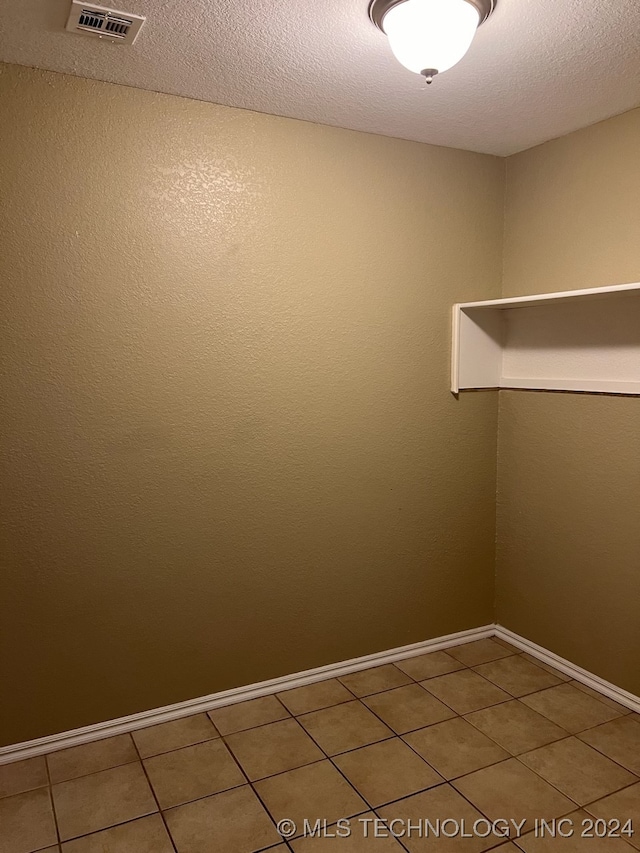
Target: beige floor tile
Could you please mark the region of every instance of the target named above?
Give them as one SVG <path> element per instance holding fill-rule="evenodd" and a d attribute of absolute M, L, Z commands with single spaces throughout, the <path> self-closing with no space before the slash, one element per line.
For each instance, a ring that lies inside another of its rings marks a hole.
<path fill-rule="evenodd" d="M 512 758 L 506 761 L 481 770 L 456 780 L 451 784 L 492 821 L 504 818 L 519 821 L 526 819 L 527 823 L 523 831 L 533 827 L 533 822 L 537 819 L 549 819 L 559 817 L 575 810 L 575 804 L 569 799 L 559 792 L 516 759 Z"/>
<path fill-rule="evenodd" d="M 566 731 L 518 700 L 514 700 L 469 714 L 465 719 L 513 755 L 524 753 L 568 736 Z"/>
<path fill-rule="evenodd" d="M 123 734 L 59 751 L 48 754 L 47 759 L 52 784 L 73 779 L 118 766 L 138 761 L 138 756 L 132 739 L 129 734 Z"/>
<path fill-rule="evenodd" d="M 447 650 L 449 654 L 466 666 L 475 666 L 484 663 L 502 658 L 518 652 L 513 646 L 509 648 L 491 638 L 487 638 L 458 646 L 452 647 Z"/>
<path fill-rule="evenodd" d="M 374 807 L 402 798 L 441 783 L 443 779 L 435 771 L 399 738 L 394 738 L 334 757 L 334 762 L 360 794 Z"/>
<path fill-rule="evenodd" d="M 141 758 L 146 758 L 176 749 L 202 742 L 218 737 L 217 731 L 206 714 L 199 714 L 131 732 Z"/>
<path fill-rule="evenodd" d="M 166 830 L 163 820 L 159 814 L 155 814 L 66 842 L 62 846 L 62 853 L 174 853 L 173 846 Z"/>
<path fill-rule="evenodd" d="M 48 785 L 49 781 L 44 757 L 37 757 L 0 766 L 0 798 L 24 792 Z"/>
<path fill-rule="evenodd" d="M 56 844 L 57 836 L 49 792 L 48 788 L 41 788 L 0 799 L 0 853 L 31 853 L 42 848 Z"/>
<path fill-rule="evenodd" d="M 519 756 L 522 762 L 580 805 L 584 805 L 631 784 L 638 778 L 578 739 L 568 738 Z"/>
<path fill-rule="evenodd" d="M 336 678 L 323 681 L 279 693 L 278 697 L 283 704 L 292 714 L 297 715 L 310 712 L 345 702 L 353 700 L 353 696 Z"/>
<path fill-rule="evenodd" d="M 506 759 L 511 755 L 462 718 L 456 718 L 404 735 L 404 740 L 417 752 L 422 756 L 446 779 L 450 780 Z"/>
<path fill-rule="evenodd" d="M 612 794 L 587 806 L 585 810 L 595 817 L 606 821 L 619 820 L 622 826 L 630 820 L 634 831 L 633 835 L 624 835 L 623 839 L 640 851 L 640 783 Z"/>
<path fill-rule="evenodd" d="M 620 713 L 569 684 L 566 683 L 523 697 L 522 701 L 535 710 L 547 717 L 573 734 L 595 726 L 620 716 Z"/>
<path fill-rule="evenodd" d="M 436 651 L 396 662 L 396 666 L 416 681 L 420 681 L 459 670 L 464 668 L 464 664 L 454 658 L 445 651 Z"/>
<path fill-rule="evenodd" d="M 551 666 L 530 654 L 524 653 L 522 657 L 539 667 L 556 676 L 561 681 L 566 682 L 571 680 L 570 676 Z"/>
<path fill-rule="evenodd" d="M 413 683 L 407 686 L 369 697 L 363 700 L 365 704 L 397 733 L 401 734 L 451 718 L 456 715 L 452 710 L 429 693 L 419 684 Z"/>
<path fill-rule="evenodd" d="M 144 765 L 153 789 L 162 810 L 245 784 L 246 780 L 232 756 L 223 742 L 217 739 L 159 755 L 145 760 Z"/>
<path fill-rule="evenodd" d="M 522 655 L 515 655 L 480 665 L 474 668 L 476 672 L 492 682 L 515 697 L 519 697 L 531 693 L 562 683 L 558 678 L 527 660 Z"/>
<path fill-rule="evenodd" d="M 257 782 L 255 787 L 258 794 L 276 822 L 286 818 L 293 820 L 297 828 L 296 836 L 304 833 L 304 821 L 308 819 L 313 824 L 317 820 L 325 821 L 330 824 L 344 818 L 349 818 L 367 811 L 368 807 L 364 801 L 329 761 L 324 761 L 294 770 Z"/>
<path fill-rule="evenodd" d="M 275 696 L 271 695 L 227 706 L 207 712 L 220 734 L 225 735 L 234 733 L 288 718 L 290 716 L 288 712 Z"/>
<path fill-rule="evenodd" d="M 313 738 L 328 755 L 333 755 L 373 743 L 392 736 L 393 732 L 359 701 L 354 701 L 301 716 L 299 721 Z"/>
<path fill-rule="evenodd" d="M 569 683 L 574 687 L 602 702 L 609 707 L 619 711 L 621 715 L 632 714 L 632 710 L 624 706 L 610 698 L 588 686 L 572 679 Z"/>
<path fill-rule="evenodd" d="M 585 811 L 579 810 L 557 820 L 554 838 L 552 828 L 547 829 L 539 826 L 538 830 L 524 836 L 517 841 L 518 848 L 526 853 L 632 853 L 632 848 L 620 839 L 610 838 L 583 837 L 584 832 L 591 830 L 588 824 L 583 824 L 584 820 L 591 820 Z"/>
<path fill-rule="evenodd" d="M 471 831 L 476 820 L 482 820 L 483 816 L 455 790 L 449 785 L 445 784 L 394 803 L 377 809 L 377 813 L 390 825 L 393 820 L 401 821 L 393 827 L 396 832 L 406 831 L 401 841 L 411 853 L 479 853 L 497 845 L 500 839 L 492 835 L 483 839 Z M 426 819 L 437 826 L 438 821 L 450 821 L 446 830 L 452 835 L 453 822 L 457 823 L 458 834 L 454 837 L 446 837 L 442 834 L 438 837 L 428 837 L 423 825 Z M 467 838 L 461 837 L 463 831 L 473 837 Z M 412 830 L 409 825 L 409 821 L 414 826 Z M 420 823 L 421 828 L 416 829 Z"/>
<path fill-rule="evenodd" d="M 463 670 L 421 682 L 424 688 L 433 694 L 459 714 L 466 714 L 511 699 L 509 694 L 471 670 Z"/>
<path fill-rule="evenodd" d="M 295 720 L 289 719 L 230 735 L 226 738 L 226 742 L 250 780 L 252 781 L 299 767 L 323 759 L 323 753 Z"/>
<path fill-rule="evenodd" d="M 337 838 L 325 837 L 311 837 L 295 839 L 291 842 L 292 853 L 370 853 L 404 853 L 404 848 L 388 833 L 385 838 L 380 834 L 376 837 L 374 823 L 378 817 L 372 812 L 367 812 L 350 820 L 349 824 L 350 836 Z M 328 827 L 328 832 L 337 832 L 336 826 Z"/>
<path fill-rule="evenodd" d="M 499 645 L 515 654 L 521 654 L 523 650 L 508 641 L 501 638 L 502 637 L 494 636 L 491 638 L 494 643 L 500 644 Z"/>
<path fill-rule="evenodd" d="M 636 715 L 622 717 L 582 733 L 579 738 L 631 771 L 640 777 L 640 718 Z"/>
<path fill-rule="evenodd" d="M 361 697 L 381 692 L 411 683 L 412 679 L 405 673 L 392 664 L 372 668 L 344 676 L 340 679 L 354 695 Z"/>
<path fill-rule="evenodd" d="M 276 844 L 281 840 L 271 819 L 254 793 L 248 785 L 174 808 L 165 813 L 167 824 L 178 853 L 251 853 Z M 280 846 L 276 850 L 280 853 Z"/>
<path fill-rule="evenodd" d="M 52 789 L 55 810 L 61 837 L 63 841 L 104 829 L 158 811 L 157 806 L 141 764 L 137 763 L 113 768 L 54 785 Z"/>

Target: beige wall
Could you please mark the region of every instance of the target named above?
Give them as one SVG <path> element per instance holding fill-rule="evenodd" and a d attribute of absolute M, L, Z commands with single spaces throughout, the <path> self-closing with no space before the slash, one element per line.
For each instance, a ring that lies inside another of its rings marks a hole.
<path fill-rule="evenodd" d="M 282 119 L 7 65 L 0 76 L 2 216 L 3 499 L 2 584 L 0 600 L 2 745 L 486 623 L 493 619 L 496 394 L 470 394 L 456 401 L 448 391 L 450 303 L 500 295 L 504 163 L 499 159 Z"/>
<path fill-rule="evenodd" d="M 576 394 L 501 392 L 499 421 L 497 618 L 500 623 L 620 686 L 640 695 L 640 399 Z M 634 111 L 507 159 L 507 185 L 504 272 L 504 296 L 640 281 L 640 110 Z"/>

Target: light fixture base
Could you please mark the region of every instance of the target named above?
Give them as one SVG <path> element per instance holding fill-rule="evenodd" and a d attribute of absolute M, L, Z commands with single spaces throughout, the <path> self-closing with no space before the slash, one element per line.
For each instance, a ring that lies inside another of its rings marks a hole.
<path fill-rule="evenodd" d="M 371 0 L 369 7 L 369 16 L 371 20 L 378 28 L 384 32 L 383 21 L 385 16 L 388 11 L 406 0 Z M 494 10 L 496 4 L 496 0 L 465 0 L 477 9 L 479 16 L 479 25 L 483 24 Z"/>

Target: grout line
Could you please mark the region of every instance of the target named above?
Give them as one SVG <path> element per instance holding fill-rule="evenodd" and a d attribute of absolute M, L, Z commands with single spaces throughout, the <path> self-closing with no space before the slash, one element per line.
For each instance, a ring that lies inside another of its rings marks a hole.
<path fill-rule="evenodd" d="M 158 812 L 163 823 L 164 827 L 173 849 L 174 853 L 178 853 L 177 848 L 172 835 L 167 824 L 163 810 L 162 810 L 153 785 L 149 776 L 145 765 L 134 738 L 130 735 L 134 745 L 135 750 L 138 755 L 139 761 L 151 792 L 158 809 Z"/>
<path fill-rule="evenodd" d="M 219 734 L 219 738 L 223 739 L 237 735 L 240 735 L 250 731 L 290 720 L 296 718 L 287 711 L 287 716 L 274 720 L 270 720 L 243 728 L 236 731 L 231 731 Z"/>
<path fill-rule="evenodd" d="M 522 649 L 519 650 L 518 655 L 524 658 L 528 662 L 549 673 L 554 675 L 560 679 L 561 683 L 569 683 L 573 680 L 572 677 L 562 672 L 551 665 L 534 656 L 528 652 Z"/>
<path fill-rule="evenodd" d="M 61 849 L 61 837 L 57 813 L 53 796 L 53 788 L 49 765 L 48 758 L 45 754 L 44 759 L 48 783 L 47 787 L 53 815 L 54 817 L 54 824 L 56 833 L 58 849 Z"/>
<path fill-rule="evenodd" d="M 271 694 L 287 713 L 291 714 L 291 713 L 282 700 L 279 693 L 278 693 Z M 281 693 L 285 693 L 290 691 L 284 690 L 279 692 Z M 233 706 L 222 706 L 225 707 L 235 707 Z M 293 690 L 297 688 L 289 688 Z M 265 697 L 257 697 L 260 698 L 267 698 Z M 318 683 L 323 683 L 321 682 L 315 682 Z M 247 701 L 252 701 L 251 699 Z M 241 702 L 237 704 L 242 704 Z M 217 710 L 216 708 L 212 710 Z"/>
<path fill-rule="evenodd" d="M 640 781 L 639 777 L 629 784 L 589 801 L 586 805 L 582 805 L 576 802 L 571 796 L 561 789 L 554 783 L 520 760 L 521 756 L 527 753 L 522 753 L 518 756 L 513 756 L 518 760 L 520 764 L 533 772 L 537 776 L 562 795 L 576 804 L 577 809 L 582 809 L 589 805 L 593 804 L 613 794 L 631 787 Z M 555 744 L 568 739 L 567 737 L 553 743 Z M 536 751 L 531 749 L 529 752 Z M 575 734 L 569 737 L 575 737 Z M 538 747 L 541 749 L 545 747 Z M 548 744 L 548 746 L 553 744 Z"/>
<path fill-rule="evenodd" d="M 139 760 L 145 761 L 162 756 L 171 754 L 171 753 L 212 742 L 220 739 L 220 735 L 216 735 L 210 738 L 202 740 L 198 740 L 192 743 L 188 743 L 181 746 L 170 748 L 172 749 L 167 749 L 161 752 L 151 754 L 143 757 L 138 753 L 140 756 Z M 117 766 L 126 766 L 124 765 L 114 765 Z M 127 762 L 131 764 L 136 762 Z M 92 774 L 83 774 L 87 776 Z M 83 777 L 75 777 L 79 779 Z"/>
<path fill-rule="evenodd" d="M 494 761 L 488 764 L 470 771 L 453 776 L 449 778 L 444 777 L 440 771 L 434 766 L 410 744 L 404 741 L 404 735 L 400 736 L 407 746 L 411 749 L 437 773 L 442 777 L 447 784 L 451 784 L 454 781 L 463 777 L 503 762 L 514 756 L 507 750 L 488 736 L 476 728 L 476 730 L 482 734 L 496 746 L 506 753 L 508 757 Z M 468 722 L 460 715 L 433 725 L 441 725 L 452 721 L 458 719 Z M 405 734 L 411 734 L 415 732 L 409 732 Z M 423 728 L 431 728 L 429 726 Z"/>
<path fill-rule="evenodd" d="M 544 782 L 560 794 L 575 804 L 577 810 L 582 807 L 573 798 L 563 791 L 555 784 L 544 777 L 533 768 L 529 766 L 520 760 L 520 756 L 527 753 L 522 753 L 518 756 L 514 756 L 515 760 L 523 767 L 527 769 Z M 562 741 L 555 741 L 552 743 L 558 743 Z M 567 740 L 567 738 L 563 738 L 562 740 Z"/>
<path fill-rule="evenodd" d="M 340 774 L 360 798 L 369 806 L 369 810 L 375 813 L 375 807 L 371 801 L 367 799 L 363 792 L 359 791 L 343 771 L 339 765 L 335 761 L 339 756 L 346 755 L 359 750 L 363 750 L 376 744 L 389 742 L 393 740 L 398 740 L 403 743 L 401 736 L 394 732 L 393 737 L 386 738 L 366 744 L 332 755 L 325 753 L 333 766 Z M 441 779 L 440 774 L 432 768 Z M 426 761 L 427 767 L 432 767 Z M 383 720 L 380 721 L 387 725 Z M 427 788 L 420 790 L 429 790 Z M 376 717 L 375 712 L 372 712 Z M 436 787 L 436 785 L 429 787 Z"/>
<path fill-rule="evenodd" d="M 640 781 L 640 774 L 622 764 L 614 758 L 604 752 L 599 748 L 582 739 L 580 735 L 586 732 L 594 729 L 587 729 L 582 732 L 577 733 L 574 737 L 606 758 L 623 769 L 637 777 L 637 781 Z M 592 728 L 599 728 L 597 726 Z"/>
<path fill-rule="evenodd" d="M 465 800 L 477 811 L 484 816 L 487 820 L 492 821 L 492 819 L 487 813 L 483 812 L 479 805 L 476 804 L 464 794 L 454 785 L 452 785 L 455 791 Z M 572 803 L 573 807 L 569 810 L 559 815 L 557 819 L 565 816 L 580 808 L 572 799 L 562 792 L 558 791 L 561 794 Z M 507 761 L 514 760 L 518 761 L 517 756 L 512 756 L 509 758 L 504 760 L 493 765 L 488 765 L 491 767 L 496 766 L 499 764 L 506 763 Z M 510 840 L 515 843 L 515 839 L 507 838 L 509 839 L 502 839 L 502 841 L 497 843 L 505 843 Z M 517 762 L 527 769 L 532 769 L 525 766 L 522 762 Z M 466 775 L 468 776 L 473 775 L 472 773 Z M 528 835 L 530 833 L 524 833 L 524 835 Z M 463 777 L 458 777 L 458 779 L 465 778 Z M 475 772 L 482 772 L 480 771 L 472 771 Z M 524 837 L 523 835 L 518 837 Z M 530 832 L 534 830 L 532 829 Z"/>
<path fill-rule="evenodd" d="M 353 691 L 348 688 L 347 685 L 342 683 L 341 676 L 331 675 L 327 678 L 324 678 L 319 681 L 315 681 L 311 684 L 304 684 L 299 687 L 292 687 L 287 690 L 282 690 L 278 693 L 273 694 L 287 712 L 293 717 L 300 717 L 306 714 L 313 714 L 317 711 L 322 711 L 326 708 L 333 708 L 337 705 L 343 705 L 358 698 Z M 295 690 L 304 690 L 308 687 L 315 687 L 316 684 L 326 684 L 327 681 L 337 681 L 350 695 L 350 699 L 342 699 L 329 705 L 324 706 L 295 714 L 291 709 L 286 706 L 284 702 L 280 697 L 283 693 L 291 693 Z M 358 670 L 361 672 L 367 672 L 367 670 Z M 368 669 L 374 669 L 377 667 L 373 666 Z"/>
<path fill-rule="evenodd" d="M 428 728 L 441 722 L 445 722 L 447 720 L 438 720 L 401 733 L 396 732 L 391 725 L 387 722 L 372 708 L 365 704 L 365 707 L 390 729 L 393 731 L 396 736 L 402 738 L 404 734 L 409 734 L 424 728 Z M 440 703 L 450 710 L 455 716 L 459 716 L 458 712 L 443 702 Z M 425 690 L 425 693 L 432 698 L 437 699 L 434 695 Z M 418 686 L 421 686 L 418 682 Z M 446 719 L 452 719 L 451 717 Z"/>
<path fill-rule="evenodd" d="M 277 822 L 267 805 L 256 788 L 254 782 L 264 781 L 262 780 L 253 780 L 249 779 L 248 775 L 244 770 L 239 760 L 226 740 L 226 736 L 221 736 L 227 749 L 243 775 L 247 780 L 249 786 L 252 792 L 277 830 Z M 310 766 L 315 763 L 318 763 L 325 759 L 318 759 L 318 761 L 312 762 L 300 766 Z M 263 777 L 267 779 L 282 774 L 273 774 L 273 776 Z M 290 839 L 280 839 L 285 842 Z M 298 724 L 300 728 L 304 731 L 303 727 Z M 291 719 L 296 719 L 292 715 Z M 295 770 L 300 768 L 291 768 Z M 284 773 L 290 771 L 281 771 Z M 239 732 L 233 734 L 241 734 Z"/>
<path fill-rule="evenodd" d="M 586 804 L 582 805 L 573 800 L 567 793 L 558 788 L 551 782 L 543 777 L 532 768 L 530 768 L 522 762 L 520 762 L 525 767 L 533 772 L 543 781 L 566 798 L 572 801 L 577 807 L 571 811 L 585 810 L 602 800 L 626 790 L 632 787 L 640 781 L 639 779 L 627 785 L 598 797 L 596 799 L 588 801 Z M 531 830 L 524 835 L 530 835 L 533 830 Z M 558 819 L 566 815 L 561 815 Z M 516 760 L 519 757 L 515 756 Z M 570 814 L 570 811 L 565 814 Z"/>
<path fill-rule="evenodd" d="M 493 820 L 481 810 L 477 805 L 470 800 L 450 782 L 445 781 L 443 785 L 438 785 L 426 790 L 418 793 L 427 793 L 437 788 L 446 786 L 470 805 L 473 809 L 490 822 Z M 375 812 L 378 817 L 378 809 L 386 808 L 389 805 L 395 805 L 416 795 L 412 794 L 404 798 L 382 806 L 378 806 Z M 497 844 L 487 850 L 492 850 L 499 846 L 514 840 L 510 838 L 502 838 L 495 843 Z M 498 764 L 504 762 L 495 762 Z M 399 841 L 400 839 L 395 839 Z"/>
<path fill-rule="evenodd" d="M 605 721 L 605 723 L 599 723 L 594 726 L 588 728 L 575 733 L 573 733 L 561 726 L 556 722 L 547 717 L 534 709 L 530 708 L 526 703 L 522 703 L 526 707 L 543 717 L 547 720 L 555 725 L 563 731 L 565 735 L 549 742 L 550 743 L 542 744 L 538 747 L 534 747 L 531 749 L 525 750 L 516 754 L 510 752 L 507 748 L 496 741 L 489 735 L 485 732 L 470 719 L 466 718 L 477 712 L 469 712 L 469 715 L 460 715 L 462 719 L 463 719 L 470 724 L 477 730 L 486 737 L 493 741 L 496 745 L 507 752 L 509 752 L 512 757 L 517 758 L 524 755 L 535 751 L 571 738 L 579 740 L 586 745 L 589 746 L 604 757 L 607 758 L 615 764 L 634 775 L 638 776 L 637 781 L 640 781 L 640 776 L 634 773 L 634 771 L 623 765 L 615 759 L 603 752 L 599 749 L 586 741 L 583 741 L 579 736 L 584 733 L 600 727 L 600 726 L 605 725 L 618 719 L 621 719 L 628 715 L 623 715 L 620 717 L 614 718 L 613 720 Z M 520 701 L 520 697 L 514 697 L 513 701 Z M 628 786 L 624 787 L 629 787 L 637 783 L 633 782 Z M 528 768 L 535 772 L 537 772 L 532 768 Z M 545 781 L 549 781 L 542 777 Z M 603 798 L 601 796 L 598 800 Z M 528 695 L 534 695 L 532 694 L 525 694 Z M 492 766 L 491 764 L 486 766 Z M 536 691 L 539 692 L 544 692 L 542 691 Z M 481 710 L 486 710 L 484 709 L 478 709 Z M 470 775 L 468 774 L 462 774 L 465 775 Z M 460 777 L 454 777 L 457 778 L 462 778 Z"/>
<path fill-rule="evenodd" d="M 478 726 L 473 720 L 468 718 L 475 714 L 488 709 L 480 709 L 477 711 L 471 712 L 461 717 L 483 735 L 491 740 L 502 749 L 507 752 L 513 757 L 518 757 L 518 756 L 552 744 L 568 738 L 572 736 L 570 732 L 547 718 L 543 718 L 548 722 L 552 723 L 563 732 L 563 735 L 553 740 L 532 749 L 526 749 L 521 752 L 515 754 L 505 746 L 501 744 L 490 735 Z M 518 702 L 533 712 L 534 709 L 529 708 L 525 703 L 520 703 L 519 699 L 514 697 L 511 701 Z"/>
<path fill-rule="evenodd" d="M 396 733 L 395 736 L 397 738 L 403 743 L 411 749 L 421 760 L 425 761 L 426 764 L 433 769 L 442 780 L 441 782 L 437 784 L 421 790 L 414 792 L 396 800 L 385 803 L 378 806 L 373 806 L 369 803 L 373 812 L 377 814 L 376 808 L 377 809 L 398 803 L 413 796 L 427 791 L 432 790 L 443 785 L 448 785 L 460 795 L 463 799 L 467 800 L 473 808 L 488 819 L 491 819 L 481 811 L 478 806 L 468 799 L 452 784 L 453 780 L 449 780 L 445 778 L 422 756 L 413 749 L 410 744 L 408 744 L 404 741 L 403 736 Z M 473 772 L 477 772 L 496 765 L 513 759 L 517 760 L 517 756 L 512 755 L 509 750 L 504 749 L 504 747 L 500 747 L 500 744 L 495 744 L 507 753 L 508 757 L 499 761 L 493 763 L 482 768 L 478 768 L 478 771 L 471 771 L 471 773 L 462 774 L 454 779 L 460 779 L 465 776 L 472 775 Z M 390 740 L 393 738 L 387 738 L 382 741 L 378 741 L 371 744 L 367 744 L 360 747 L 355 748 L 352 750 L 348 750 L 342 753 L 339 753 L 334 756 L 328 756 L 332 763 L 340 773 L 344 776 L 340 768 L 334 763 L 333 759 L 339 755 L 345 754 L 349 752 L 357 751 L 359 749 L 364 749 L 368 746 L 372 746 L 376 743 L 385 742 L 386 740 Z M 357 790 L 347 777 L 345 777 L 346 781 L 352 786 L 358 795 L 367 802 L 369 802 L 360 791 Z M 443 721 L 439 721 L 435 723 L 425 726 L 423 726 L 417 729 L 411 731 L 417 731 L 423 728 L 428 728 L 432 725 L 436 725 L 440 722 L 447 722 L 447 720 Z M 462 715 L 454 711 L 455 717 L 448 719 L 454 719 L 456 718 L 463 719 Z M 503 843 L 510 839 L 501 839 L 496 846 Z M 385 721 L 378 717 L 385 725 L 389 725 Z M 567 799 L 571 800 L 571 798 L 564 794 L 563 794 Z M 477 727 L 473 727 L 479 731 L 481 731 Z M 403 734 L 409 734 L 412 732 L 406 732 Z M 526 766 L 521 761 L 522 766 Z M 374 711 L 371 712 L 378 716 Z M 391 688 L 394 689 L 401 689 L 399 688 Z M 560 794 L 564 792 L 559 791 Z M 503 703 L 496 703 L 499 704 L 505 704 Z M 494 706 L 487 706 L 490 707 L 496 707 Z M 483 708 L 478 710 L 484 710 Z M 542 780 L 546 782 L 548 780 Z M 397 838 L 396 841 L 400 841 Z M 389 690 L 388 692 L 393 692 Z M 480 733 L 484 734 L 483 732 Z"/>
<path fill-rule="evenodd" d="M 586 695 L 600 702 L 610 709 L 618 711 L 620 716 L 627 716 L 633 713 L 632 709 L 622 705 L 609 697 L 599 693 L 586 685 L 573 678 L 566 682 Z M 617 706 L 614 709 L 613 705 Z"/>
<path fill-rule="evenodd" d="M 91 837 L 107 831 L 131 824 L 141 820 L 160 815 L 160 811 L 136 816 L 95 830 L 63 840 L 61 844 L 74 842 L 82 839 Z M 32 853 L 40 853 L 41 850 L 46 850 L 49 848 L 40 848 Z"/>
<path fill-rule="evenodd" d="M 640 782 L 640 778 L 636 778 L 634 781 L 620 788 L 598 797 L 596 799 L 588 801 L 588 802 L 579 808 L 585 809 L 593 805 L 610 796 L 612 796 L 627 790 L 635 786 Z"/>
<path fill-rule="evenodd" d="M 411 680 L 407 683 L 393 685 L 374 690 L 370 692 L 366 692 L 360 695 L 355 694 L 352 690 L 345 685 L 346 689 L 349 689 L 354 698 L 361 700 L 390 690 L 397 689 L 408 686 L 412 683 L 417 683 L 416 679 L 406 673 L 393 663 L 380 665 L 383 666 L 391 666 L 398 670 L 399 673 L 403 676 Z M 353 673 L 354 676 L 360 673 Z M 361 672 L 367 672 L 365 670 Z M 341 677 L 340 680 L 342 684 Z"/>
<path fill-rule="evenodd" d="M 318 748 L 323 754 L 324 758 L 315 763 L 321 763 L 321 761 L 328 760 L 331 765 L 340 775 L 355 793 L 359 799 L 363 801 L 367 807 L 366 811 L 360 812 L 346 819 L 350 819 L 358 816 L 372 810 L 372 807 L 368 801 L 361 792 L 359 792 L 353 784 L 345 775 L 333 760 L 333 756 L 329 755 L 326 751 L 311 733 L 307 731 L 301 723 L 296 719 L 296 721 L 302 730 Z M 258 797 L 265 808 L 267 808 L 265 803 L 263 802 L 258 793 L 252 785 L 254 792 Z M 338 820 L 326 825 L 328 826 L 332 826 L 338 822 L 341 818 L 336 819 Z M 371 744 L 359 746 L 349 751 L 354 751 L 357 749 Z M 283 774 L 276 774 L 274 775 L 282 775 L 290 771 L 284 771 Z M 328 706 L 328 708 L 336 707 L 335 705 L 333 706 Z M 316 709 L 319 711 L 328 709 Z M 271 817 L 271 812 L 267 809 L 267 810 Z M 383 740 L 389 740 L 392 738 L 387 738 Z M 305 716 L 303 713 L 298 716 Z M 360 701 L 357 697 L 355 701 Z M 292 770 L 299 769 L 297 768 L 292 768 Z M 265 778 L 274 778 L 272 776 Z M 259 782 L 264 780 L 255 780 Z M 347 703 L 338 703 L 341 704 L 349 704 Z M 315 711 L 308 713 L 316 713 Z M 272 820 L 276 821 L 272 816 Z"/>
<path fill-rule="evenodd" d="M 349 698 L 338 701 L 328 705 L 313 709 L 304 711 L 297 713 L 292 712 L 287 709 L 291 717 L 295 718 L 318 712 L 326 709 L 336 707 L 347 704 L 353 701 L 358 698 L 352 695 Z"/>
<path fill-rule="evenodd" d="M 433 693 L 425 687 L 424 689 L 432 696 L 437 699 L 443 704 L 451 710 L 458 716 L 462 716 L 473 713 L 477 711 L 486 710 L 487 708 L 496 707 L 499 705 L 505 704 L 514 698 L 509 693 L 507 698 L 476 709 L 464 711 L 462 712 L 457 710 L 443 700 L 434 693 Z"/>
<path fill-rule="evenodd" d="M 514 755 L 511 751 L 507 749 L 484 732 L 476 726 L 475 726 L 471 720 L 466 720 L 466 717 L 462 715 L 458 715 L 458 718 L 463 719 L 467 722 L 474 726 L 474 728 L 490 740 L 491 740 L 499 747 L 508 754 L 509 757 L 497 762 L 493 762 L 485 767 L 479 768 L 478 769 L 444 781 L 445 783 L 451 786 L 455 791 L 472 805 L 474 809 L 475 809 L 485 816 L 487 819 L 491 820 L 488 815 L 484 814 L 479 807 L 473 801 L 469 799 L 460 791 L 455 787 L 454 782 L 464 778 L 473 774 L 497 765 L 509 761 L 513 759 L 517 760 L 520 765 L 530 770 L 544 782 L 549 785 L 556 790 L 563 796 L 575 804 L 577 809 L 584 808 L 578 804 L 567 794 L 563 791 L 558 788 L 552 783 L 548 780 L 543 777 L 539 774 L 532 768 L 528 767 L 525 763 L 519 760 L 519 757 L 529 752 L 535 751 L 535 749 L 540 749 L 550 745 L 576 736 L 568 732 L 567 733 L 566 737 L 562 737 L 555 741 L 553 741 L 549 744 L 544 744 L 531 750 L 526 750 L 525 752 Z M 637 782 L 634 782 L 629 785 L 624 787 L 631 787 Z M 605 797 L 600 797 L 592 802 L 596 802 Z M 515 696 L 513 701 L 520 701 Z M 505 843 L 504 839 L 498 844 Z M 496 707 L 495 705 L 488 707 Z M 635 780 L 640 782 L 640 779 Z M 470 714 L 476 712 L 469 712 Z M 480 710 L 486 710 L 484 709 L 477 709 Z M 567 812 L 568 815 L 571 812 Z M 505 704 L 503 703 L 497 703 L 500 704 Z"/>
<path fill-rule="evenodd" d="M 640 696 L 636 696 L 617 686 L 563 658 L 547 649 L 517 634 L 501 625 L 495 624 L 493 635 L 506 640 L 533 658 L 568 676 L 567 681 L 575 680 L 579 681 L 603 695 L 636 712 L 640 712 Z"/>

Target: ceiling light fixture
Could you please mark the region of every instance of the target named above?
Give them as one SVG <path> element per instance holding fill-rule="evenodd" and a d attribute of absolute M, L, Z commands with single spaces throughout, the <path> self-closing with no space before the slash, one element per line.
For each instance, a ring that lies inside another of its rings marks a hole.
<path fill-rule="evenodd" d="M 392 50 L 397 60 L 412 72 L 423 75 L 429 85 L 436 75 L 449 69 L 459 62 L 469 50 L 477 29 L 491 14 L 495 5 L 495 0 L 372 0 L 369 7 L 369 15 L 374 24 L 387 35 Z"/>

